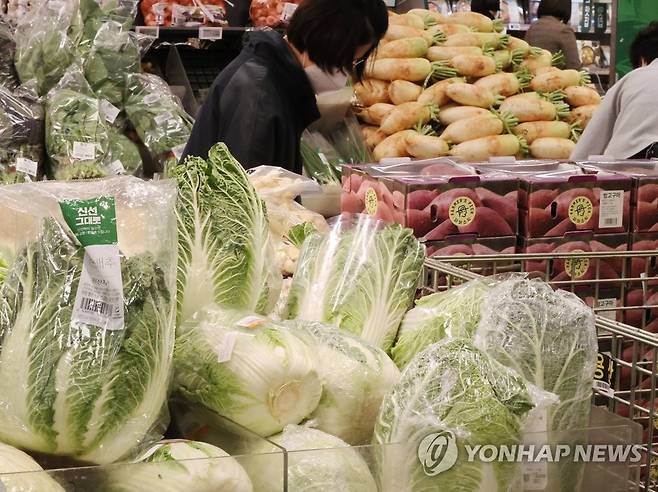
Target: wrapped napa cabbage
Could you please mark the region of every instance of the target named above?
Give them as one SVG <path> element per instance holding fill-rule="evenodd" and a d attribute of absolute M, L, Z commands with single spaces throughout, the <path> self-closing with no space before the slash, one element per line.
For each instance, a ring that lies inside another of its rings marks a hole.
<path fill-rule="evenodd" d="M 392 358 L 400 368 L 406 366 L 413 357 L 430 345 L 449 337 L 472 339 L 480 319 L 480 310 L 486 294 L 490 289 L 489 285 L 482 280 L 475 280 L 458 287 L 426 296 L 416 301 L 416 306 L 407 313 L 403 320 L 394 346 L 391 351 Z"/>
<path fill-rule="evenodd" d="M 192 117 L 186 113 L 177 97 L 173 94 L 165 81 L 153 74 L 137 73 L 126 74 L 126 96 L 124 102 L 125 109 L 128 117 L 145 146 L 156 159 L 167 160 L 174 151 L 178 152 L 188 141 L 194 121 Z"/>
<path fill-rule="evenodd" d="M 106 173 L 103 164 L 108 151 L 110 135 L 110 128 L 106 121 L 101 102 L 92 92 L 79 66 L 73 65 L 48 95 L 46 105 L 46 148 L 51 164 L 51 174 L 57 180 L 86 179 L 104 177 Z"/>
<path fill-rule="evenodd" d="M 211 149 L 207 160 L 194 157 L 175 167 L 172 173 L 179 186 L 178 219 L 179 223 L 178 306 L 179 321 L 185 321 L 198 310 L 213 303 L 226 308 L 266 314 L 273 309 L 279 296 L 281 277 L 275 266 L 265 205 L 251 185 L 242 167 L 232 156 L 224 144 L 217 144 Z"/>
<path fill-rule="evenodd" d="M 49 475 L 43 471 L 42 467 L 27 454 L 13 447 L 0 443 L 0 489 L 4 492 L 64 492 L 64 489 Z"/>
<path fill-rule="evenodd" d="M 175 329 L 175 187 L 169 182 L 149 183 L 130 177 L 119 177 L 101 181 L 69 183 L 51 181 L 0 187 L 0 215 L 35 218 L 35 233 L 24 237 L 0 291 L 0 440 L 24 449 L 72 457 L 101 464 L 110 463 L 129 455 L 136 447 L 158 439 L 166 426 L 166 402 L 171 377 Z M 137 227 L 129 212 L 141 215 L 146 220 Z M 19 234 L 8 231 L 9 237 L 20 237 L 26 224 L 18 221 Z"/>
<path fill-rule="evenodd" d="M 319 430 L 304 426 L 289 425 L 280 433 L 268 439 L 287 451 L 287 490 L 298 492 L 332 491 L 349 492 L 377 492 L 378 488 L 366 462 L 359 452 L 340 439 Z M 260 464 L 251 474 L 255 490 L 259 492 L 278 492 L 283 490 L 281 467 L 277 461 L 270 460 L 265 466 Z M 260 443 L 249 450 L 253 453 L 277 453 L 280 449 L 270 444 Z"/>
<path fill-rule="evenodd" d="M 325 322 L 357 335 L 374 345 L 388 351 L 393 343 L 399 326 L 414 297 L 424 258 L 424 249 L 414 236 L 412 230 L 396 225 L 385 226 L 368 216 L 360 215 L 353 219 L 340 218 L 333 226 L 329 234 L 313 234 L 306 238 L 288 298 L 286 318 Z"/>
<path fill-rule="evenodd" d="M 375 429 L 374 444 L 396 444 L 382 447 L 378 461 L 380 485 L 384 492 L 448 491 L 471 492 L 509 492 L 515 479 L 516 463 L 494 461 L 490 463 L 469 460 L 465 445 L 512 445 L 521 443 L 523 423 L 526 415 L 543 396 L 540 392 L 517 374 L 501 365 L 473 346 L 471 342 L 463 339 L 447 339 L 429 347 L 414 357 L 405 368 L 398 383 L 384 400 Z M 433 449 L 430 444 L 434 441 L 443 443 L 446 458 L 438 461 L 434 456 L 441 448 Z"/>
<path fill-rule="evenodd" d="M 179 328 L 176 342 L 174 390 L 191 403 L 200 404 L 220 415 L 229 419 L 262 436 L 268 436 L 281 431 L 285 425 L 298 423 L 308 417 L 317 408 L 322 392 L 322 383 L 317 371 L 315 362 L 316 354 L 292 330 L 257 316 L 245 316 L 239 313 L 209 306 L 182 324 Z"/>
<path fill-rule="evenodd" d="M 111 466 L 107 468 L 107 475 L 102 492 L 141 492 L 147 490 L 162 492 L 252 492 L 253 488 L 250 479 L 240 464 L 221 449 L 203 442 L 181 441 L 164 441 L 155 445 L 143 454 L 134 464 Z"/>

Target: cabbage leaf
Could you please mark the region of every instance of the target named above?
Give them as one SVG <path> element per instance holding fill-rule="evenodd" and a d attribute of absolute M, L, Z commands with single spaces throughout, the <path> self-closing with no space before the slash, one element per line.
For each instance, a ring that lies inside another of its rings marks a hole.
<path fill-rule="evenodd" d="M 0 443 L 0 490 L 8 492 L 64 492 L 64 489 L 49 475 L 43 471 L 42 467 L 27 454 L 11 446 Z"/>

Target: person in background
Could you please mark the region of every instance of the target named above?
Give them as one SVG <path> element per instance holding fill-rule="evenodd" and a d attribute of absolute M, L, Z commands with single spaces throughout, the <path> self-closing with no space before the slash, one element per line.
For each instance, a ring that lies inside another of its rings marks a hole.
<path fill-rule="evenodd" d="M 658 99 L 655 92 L 658 85 L 658 22 L 654 21 L 637 34 L 630 47 L 630 56 L 634 69 L 614 85 L 607 93 L 572 153 L 571 159 L 585 160 L 594 155 L 604 155 L 617 159 L 646 159 L 658 157 Z"/>
<path fill-rule="evenodd" d="M 471 0 L 471 11 L 474 12 L 479 13 L 488 17 L 491 19 L 495 19 L 500 11 L 500 0 Z"/>
<path fill-rule="evenodd" d="M 348 75 L 359 81 L 365 68 L 365 61 L 374 50 L 388 28 L 388 12 L 383 0 L 305 0 L 296 10 L 291 19 L 285 36 L 273 30 L 260 30 L 252 32 L 240 55 L 219 74 L 211 87 L 207 98 L 200 110 L 183 156 L 197 156 L 206 158 L 211 147 L 218 142 L 224 142 L 238 161 L 246 168 L 262 165 L 276 165 L 301 174 L 300 140 L 302 132 L 320 116 L 316 102 L 316 94 L 345 87 Z"/>
<path fill-rule="evenodd" d="M 554 54 L 560 51 L 565 55 L 566 69 L 579 69 L 581 66 L 575 33 L 569 24 L 571 16 L 571 0 L 541 0 L 537 13 L 539 19 L 531 25 L 526 34 L 525 41 L 534 46 L 545 49 Z"/>

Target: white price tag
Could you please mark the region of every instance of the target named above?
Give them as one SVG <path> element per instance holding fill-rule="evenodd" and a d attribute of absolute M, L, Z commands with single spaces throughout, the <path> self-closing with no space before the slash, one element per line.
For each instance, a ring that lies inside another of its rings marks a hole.
<path fill-rule="evenodd" d="M 158 100 L 159 100 L 160 96 L 159 94 L 154 92 L 154 93 L 149 94 L 143 98 L 143 102 L 148 105 L 152 104 Z"/>
<path fill-rule="evenodd" d="M 159 26 L 138 26 L 134 29 L 136 33 L 154 37 L 157 38 L 159 37 Z"/>
<path fill-rule="evenodd" d="M 600 196 L 599 228 L 615 228 L 622 227 L 623 223 L 624 199 L 624 191 L 620 190 L 606 191 L 602 190 Z"/>
<path fill-rule="evenodd" d="M 593 382 L 593 389 L 597 390 L 601 393 L 610 397 L 614 396 L 614 391 L 611 386 L 607 381 L 595 380 Z"/>
<path fill-rule="evenodd" d="M 38 163 L 27 158 L 19 157 L 16 161 L 16 171 L 21 172 L 33 177 L 37 176 L 38 167 Z"/>
<path fill-rule="evenodd" d="M 91 160 L 95 159 L 96 155 L 96 143 L 73 142 L 72 158 L 80 160 Z"/>
<path fill-rule="evenodd" d="M 218 350 L 218 362 L 221 363 L 230 361 L 236 343 L 237 337 L 240 333 L 236 331 L 230 331 L 223 336 L 222 342 Z"/>
<path fill-rule="evenodd" d="M 523 471 L 523 491 L 544 491 L 548 486 L 548 462 L 524 462 L 522 467 Z"/>
<path fill-rule="evenodd" d="M 72 321 L 95 326 L 108 330 L 123 330 L 124 324 L 123 288 L 120 260 L 119 246 L 115 244 L 109 245 L 91 245 L 86 247 L 82 270 L 72 315 Z"/>
<path fill-rule="evenodd" d="M 223 27 L 199 27 L 199 39 L 206 40 L 221 40 L 223 37 Z"/>
<path fill-rule="evenodd" d="M 186 144 L 181 144 L 172 149 L 172 153 L 173 152 L 176 159 L 176 160 L 180 161 L 181 158 L 186 147 Z"/>
<path fill-rule="evenodd" d="M 606 299 L 599 299 L 597 304 L 597 308 L 602 308 L 606 310 L 597 310 L 597 314 L 612 321 L 616 321 L 616 313 L 615 309 L 617 306 L 617 300 L 614 298 L 610 298 Z"/>
<path fill-rule="evenodd" d="M 544 433 L 547 431 L 548 421 L 548 408 L 544 405 L 538 406 L 533 409 L 527 414 L 524 432 L 533 434 L 536 433 Z"/>
<path fill-rule="evenodd" d="M 116 120 L 116 119 L 120 112 L 120 109 L 115 106 L 107 100 L 102 100 L 100 106 L 101 104 L 101 111 L 103 112 L 105 119 L 108 123 L 113 124 Z"/>
<path fill-rule="evenodd" d="M 283 9 L 281 15 L 281 21 L 286 22 L 288 22 L 292 17 L 298 6 L 298 4 L 287 2 L 283 4 Z"/>
<path fill-rule="evenodd" d="M 169 112 L 167 112 L 159 115 L 154 118 L 154 120 L 156 124 L 161 125 L 170 120 L 173 119 L 173 115 Z"/>
<path fill-rule="evenodd" d="M 125 174 L 126 172 L 124 167 L 121 161 L 120 160 L 116 160 L 107 166 L 107 171 L 109 175 L 118 175 Z"/>
<path fill-rule="evenodd" d="M 243 318 L 236 322 L 236 325 L 242 327 L 246 328 L 253 329 L 259 326 L 268 322 L 268 319 L 264 317 L 256 315 L 250 315 L 252 316 L 247 316 Z"/>

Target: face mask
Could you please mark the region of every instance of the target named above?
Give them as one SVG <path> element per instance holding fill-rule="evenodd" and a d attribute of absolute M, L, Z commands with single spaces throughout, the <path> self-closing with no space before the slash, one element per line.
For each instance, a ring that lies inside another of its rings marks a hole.
<path fill-rule="evenodd" d="M 316 94 L 320 94 L 324 92 L 336 91 L 345 88 L 347 81 L 347 76 L 339 71 L 332 74 L 325 72 L 316 65 L 311 65 L 305 69 L 306 75 L 307 75 Z"/>

